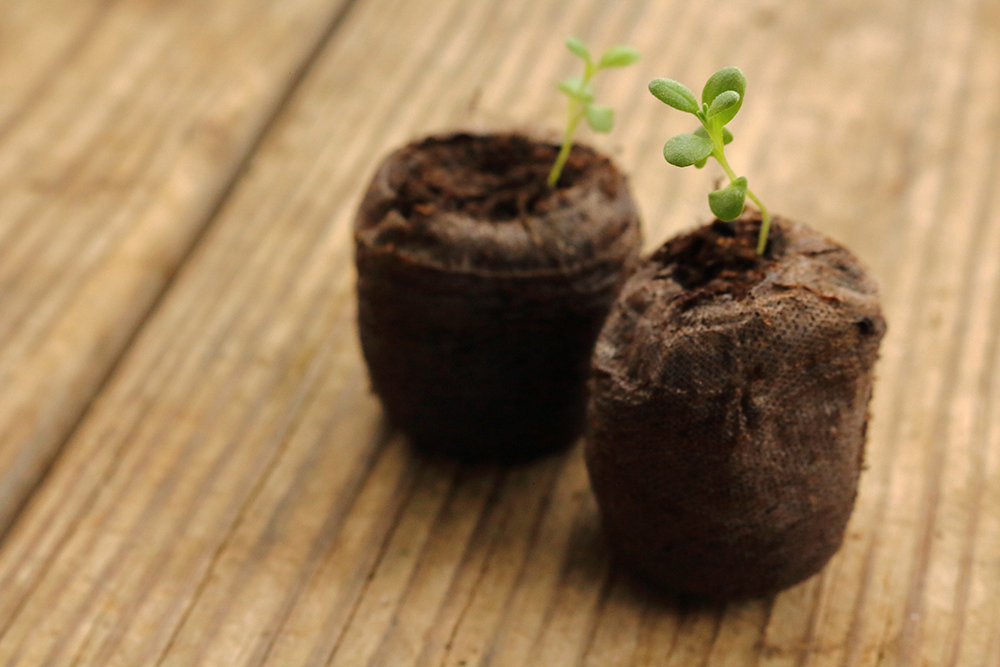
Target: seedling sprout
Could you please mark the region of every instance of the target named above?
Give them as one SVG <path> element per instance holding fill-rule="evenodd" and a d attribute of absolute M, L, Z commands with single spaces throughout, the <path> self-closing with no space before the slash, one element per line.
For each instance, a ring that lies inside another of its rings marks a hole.
<path fill-rule="evenodd" d="M 602 69 L 627 66 L 639 60 L 639 54 L 636 50 L 626 46 L 616 46 L 607 50 L 595 63 L 583 42 L 577 38 L 571 37 L 566 40 L 566 47 L 584 62 L 584 72 L 582 76 L 568 78 L 559 82 L 557 87 L 569 97 L 566 128 L 563 135 L 561 149 L 549 174 L 547 181 L 550 188 L 554 188 L 558 182 L 565 164 L 569 156 L 575 131 L 580 122 L 585 119 L 588 125 L 596 132 L 605 133 L 609 132 L 613 125 L 614 116 L 612 108 L 593 104 L 594 93 L 591 78 Z"/>
<path fill-rule="evenodd" d="M 745 177 L 737 177 L 724 156 L 724 146 L 732 141 L 733 135 L 725 126 L 735 117 L 742 104 L 746 86 L 745 76 L 737 67 L 726 67 L 718 71 L 709 78 L 702 91 L 702 103 L 700 109 L 692 91 L 678 81 L 662 78 L 655 79 L 649 83 L 649 92 L 669 106 L 697 117 L 701 125 L 694 133 L 676 135 L 667 141 L 663 150 L 666 162 L 679 167 L 694 166 L 701 169 L 710 157 L 714 157 L 731 181 L 728 186 L 709 193 L 709 203 L 713 214 L 723 221 L 733 220 L 743 212 L 746 197 L 750 198 L 760 210 L 762 220 L 757 249 L 758 256 L 764 253 L 770 225 L 770 216 L 766 208 L 749 188 Z"/>

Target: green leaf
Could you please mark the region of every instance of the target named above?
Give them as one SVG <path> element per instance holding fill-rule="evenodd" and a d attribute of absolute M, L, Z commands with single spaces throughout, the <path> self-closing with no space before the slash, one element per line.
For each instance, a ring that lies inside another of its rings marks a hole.
<path fill-rule="evenodd" d="M 582 77 L 569 77 L 558 82 L 557 85 L 558 89 L 568 95 L 574 97 L 578 95 L 579 89 L 582 81 Z"/>
<path fill-rule="evenodd" d="M 709 204 L 714 215 L 721 220 L 728 221 L 735 219 L 743 212 L 747 188 L 747 181 L 745 177 L 739 177 L 726 187 L 709 193 Z"/>
<path fill-rule="evenodd" d="M 725 91 L 716 96 L 706 113 L 706 118 L 710 119 L 729 109 L 740 102 L 740 95 L 734 91 Z"/>
<path fill-rule="evenodd" d="M 723 144 L 727 145 L 733 141 L 733 134 L 726 128 L 722 128 L 723 138 Z M 709 138 L 708 132 L 706 131 L 704 127 L 700 127 L 695 130 L 694 134 L 705 138 Z"/>
<path fill-rule="evenodd" d="M 681 134 L 673 137 L 665 143 L 663 151 L 666 161 L 674 166 L 683 167 L 694 165 L 705 160 L 712 153 L 713 145 L 710 139 L 693 134 Z"/>
<path fill-rule="evenodd" d="M 612 109 L 608 107 L 592 105 L 589 104 L 585 106 L 585 117 L 588 124 L 595 132 L 606 133 L 612 129 L 614 116 Z"/>
<path fill-rule="evenodd" d="M 733 91 L 739 94 L 741 98 L 744 96 L 746 85 L 745 77 L 740 69 L 736 67 L 727 67 L 719 70 L 711 76 L 704 86 L 702 94 L 702 101 L 710 106 L 715 98 L 724 91 Z"/>
<path fill-rule="evenodd" d="M 584 103 L 590 102 L 593 98 L 593 85 L 588 83 L 581 95 L 580 88 L 582 81 L 582 77 L 576 76 L 560 80 L 557 85 L 558 89 L 572 98 L 577 99 Z"/>
<path fill-rule="evenodd" d="M 694 114 L 698 109 L 696 98 L 691 90 L 679 82 L 664 78 L 657 78 L 650 82 L 648 88 L 653 95 L 666 104 L 681 111 Z"/>
<path fill-rule="evenodd" d="M 640 55 L 638 51 L 628 46 L 615 46 L 607 50 L 601 57 L 598 64 L 598 68 L 624 67 L 639 61 Z"/>
<path fill-rule="evenodd" d="M 565 42 L 567 48 L 573 53 L 588 63 L 591 62 L 589 51 L 583 42 L 578 38 L 571 36 Z"/>
<path fill-rule="evenodd" d="M 743 73 L 737 67 L 728 67 L 721 69 L 711 76 L 703 88 L 702 101 L 711 108 L 717 97 L 729 90 L 739 95 L 739 100 L 716 115 L 712 120 L 720 125 L 724 125 L 731 121 L 741 107 L 745 94 L 746 82 Z"/>
<path fill-rule="evenodd" d="M 705 158 L 694 164 L 694 166 L 698 169 L 700 169 L 704 167 L 707 163 L 707 158 Z"/>

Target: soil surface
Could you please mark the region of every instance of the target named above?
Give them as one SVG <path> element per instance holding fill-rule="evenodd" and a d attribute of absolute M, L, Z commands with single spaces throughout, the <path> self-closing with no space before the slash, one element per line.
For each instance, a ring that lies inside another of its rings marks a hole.
<path fill-rule="evenodd" d="M 579 265 L 598 260 L 627 233 L 636 213 L 624 178 L 608 159 L 587 146 L 574 145 L 557 188 L 551 190 L 545 182 L 559 147 L 518 135 L 483 135 L 457 134 L 425 139 L 400 149 L 380 168 L 359 211 L 358 230 L 367 245 L 388 248 L 416 262 L 458 270 L 533 271 Z"/>
<path fill-rule="evenodd" d="M 729 222 L 719 220 L 669 240 L 651 256 L 651 261 L 661 264 L 665 269 L 664 273 L 688 291 L 684 296 L 685 304 L 689 306 L 699 301 L 726 294 L 738 299 L 744 298 L 754 286 L 762 281 L 769 266 L 784 254 L 784 234 L 780 227 L 771 229 L 763 257 L 756 253 L 760 227 L 760 219 L 746 217 Z"/>
<path fill-rule="evenodd" d="M 571 188 L 585 172 L 608 162 L 591 149 L 581 146 L 571 153 L 556 189 L 549 188 L 545 181 L 558 152 L 558 146 L 530 140 L 521 135 L 503 135 L 489 138 L 473 135 L 455 135 L 450 137 L 429 139 L 410 150 L 406 179 L 400 182 L 394 207 L 405 217 L 413 219 L 428 218 L 443 212 L 459 212 L 483 221 L 501 222 L 546 212 L 564 203 L 559 191 Z M 608 188 L 608 196 L 613 198 L 617 184 L 615 180 L 607 179 L 601 184 Z"/>

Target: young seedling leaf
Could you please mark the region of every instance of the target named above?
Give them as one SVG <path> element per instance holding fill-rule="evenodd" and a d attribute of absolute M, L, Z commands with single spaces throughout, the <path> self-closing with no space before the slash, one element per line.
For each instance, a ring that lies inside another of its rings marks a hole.
<path fill-rule="evenodd" d="M 566 125 L 563 134 L 560 148 L 547 177 L 547 183 L 550 188 L 556 188 L 572 148 L 574 134 L 579 124 L 585 120 L 595 132 L 609 132 L 613 124 L 614 114 L 610 108 L 592 105 L 594 97 L 594 90 L 591 80 L 598 71 L 605 67 L 623 67 L 636 62 L 639 58 L 638 52 L 626 46 L 617 46 L 607 50 L 601 57 L 600 63 L 596 65 L 591 59 L 589 51 L 581 40 L 570 36 L 566 41 L 566 45 L 569 50 L 584 61 L 582 76 L 567 78 L 557 84 L 558 89 L 569 97 Z"/>
<path fill-rule="evenodd" d="M 733 181 L 726 187 L 709 193 L 709 204 L 714 215 L 721 220 L 729 221 L 738 217 L 743 211 L 747 189 L 747 181 L 745 177 L 739 177 Z"/>
<path fill-rule="evenodd" d="M 735 91 L 742 98 L 745 92 L 746 86 L 745 78 L 741 70 L 736 67 L 725 67 L 714 73 L 705 84 L 702 94 L 702 101 L 707 104 L 711 105 L 715 98 L 724 91 Z"/>
<path fill-rule="evenodd" d="M 594 131 L 601 133 L 607 133 L 612 129 L 613 123 L 613 110 L 608 107 L 593 105 L 587 105 L 585 108 L 585 117 L 588 124 Z"/>
<path fill-rule="evenodd" d="M 724 125 L 731 121 L 741 107 L 746 87 L 746 82 L 742 71 L 735 67 L 727 67 L 719 70 L 709 78 L 703 89 L 702 96 L 702 102 L 710 108 L 717 97 L 724 92 L 731 91 L 739 94 L 739 100 L 734 104 L 728 107 L 713 118 L 714 122 Z"/>
<path fill-rule="evenodd" d="M 598 63 L 598 68 L 624 67 L 639 61 L 640 55 L 637 50 L 627 46 L 615 46 L 607 50 L 601 57 Z"/>
<path fill-rule="evenodd" d="M 670 79 L 658 78 L 650 82 L 649 89 L 652 94 L 667 105 L 684 112 L 695 114 L 698 110 L 697 100 L 691 90 L 679 82 Z"/>
<path fill-rule="evenodd" d="M 727 145 L 733 141 L 733 136 L 729 129 L 724 127 L 722 131 L 723 135 L 723 144 Z M 699 128 L 695 130 L 694 134 L 705 138 L 709 138 L 708 132 L 703 127 L 699 127 Z"/>
<path fill-rule="evenodd" d="M 588 63 L 591 62 L 589 51 L 583 42 L 578 38 L 572 36 L 566 39 L 565 44 L 570 51 Z"/>
<path fill-rule="evenodd" d="M 651 93 L 672 107 L 696 115 L 701 126 L 689 135 L 679 135 L 672 138 L 664 145 L 664 158 L 671 164 L 681 167 L 693 165 L 699 169 L 705 166 L 709 157 L 714 157 L 731 180 L 730 184 L 709 194 L 709 203 L 712 211 L 719 218 L 726 221 L 735 219 L 743 210 L 746 198 L 750 198 L 761 212 L 761 229 L 758 237 L 757 252 L 760 256 L 765 250 L 771 216 L 760 200 L 748 187 L 745 177 L 736 177 L 724 153 L 724 146 L 733 141 L 733 135 L 725 126 L 738 112 L 743 102 L 746 85 L 745 77 L 737 67 L 726 67 L 713 74 L 703 88 L 700 108 L 689 89 L 671 79 L 657 79 L 649 83 Z"/>
<path fill-rule="evenodd" d="M 577 99 L 585 103 L 593 100 L 593 88 L 592 84 L 587 84 L 584 88 L 581 94 L 580 89 L 582 82 L 582 77 L 574 76 L 559 81 L 557 85 L 558 89 L 572 98 Z"/>
<path fill-rule="evenodd" d="M 706 113 L 706 118 L 711 119 L 726 111 L 740 102 L 740 95 L 734 91 L 729 91 L 724 91 L 715 97 Z"/>
<path fill-rule="evenodd" d="M 693 134 L 681 134 L 673 137 L 665 143 L 663 153 L 667 162 L 675 166 L 684 167 L 703 163 L 712 152 L 713 145 L 710 139 Z"/>
<path fill-rule="evenodd" d="M 582 79 L 581 77 L 569 77 L 558 82 L 557 85 L 558 89 L 569 96 L 574 97 L 577 95 Z"/>

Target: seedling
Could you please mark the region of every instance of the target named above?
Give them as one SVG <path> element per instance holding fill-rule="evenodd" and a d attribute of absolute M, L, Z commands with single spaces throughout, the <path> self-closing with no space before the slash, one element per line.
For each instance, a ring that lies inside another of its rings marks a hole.
<path fill-rule="evenodd" d="M 550 188 L 555 188 L 570 153 L 574 133 L 581 120 L 585 120 L 595 132 L 608 133 L 613 125 L 614 116 L 612 108 L 593 104 L 593 86 L 590 79 L 601 69 L 627 66 L 639 60 L 639 54 L 636 50 L 626 46 L 616 46 L 605 51 L 595 64 L 589 51 L 582 41 L 574 37 L 566 39 L 566 47 L 584 62 L 584 72 L 582 76 L 571 77 L 557 83 L 559 89 L 569 97 L 567 125 L 563 135 L 561 149 L 549 174 L 547 181 Z"/>
<path fill-rule="evenodd" d="M 703 88 L 701 108 L 690 89 L 675 80 L 660 78 L 650 81 L 649 90 L 654 96 L 673 108 L 695 115 L 702 125 L 694 133 L 676 135 L 667 141 L 663 150 L 666 162 L 679 167 L 694 166 L 701 169 L 710 157 L 714 157 L 731 181 L 728 186 L 709 193 L 709 203 L 713 214 L 723 221 L 733 220 L 743 212 L 746 197 L 750 198 L 760 210 L 762 220 L 756 254 L 763 255 L 770 226 L 770 216 L 766 208 L 749 188 L 745 177 L 737 177 L 724 156 L 724 146 L 732 141 L 733 135 L 725 126 L 735 117 L 742 104 L 746 86 L 745 76 L 737 67 L 725 67 L 712 75 Z"/>

